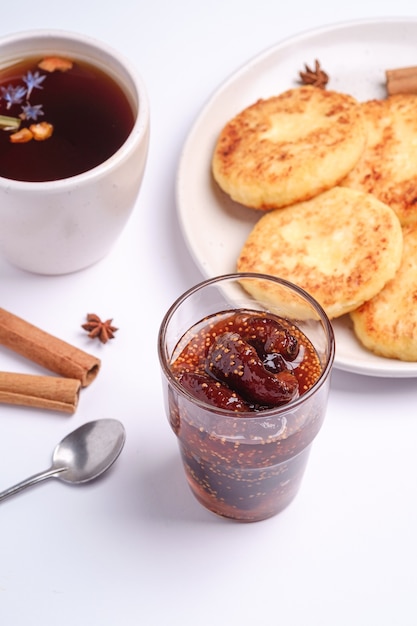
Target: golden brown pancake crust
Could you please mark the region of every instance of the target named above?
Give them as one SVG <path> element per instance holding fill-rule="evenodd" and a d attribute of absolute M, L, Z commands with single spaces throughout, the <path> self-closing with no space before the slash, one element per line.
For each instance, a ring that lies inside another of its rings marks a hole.
<path fill-rule="evenodd" d="M 330 318 L 338 317 L 357 308 L 365 301 L 376 295 L 395 274 L 401 262 L 403 236 L 399 221 L 393 210 L 369 194 L 340 187 L 336 187 L 308 201 L 264 214 L 257 223 L 244 244 L 237 262 L 238 272 L 254 272 L 268 274 L 286 279 L 303 288 L 320 303 Z"/>
<path fill-rule="evenodd" d="M 417 361 L 417 224 L 404 227 L 403 231 L 404 247 L 401 265 L 397 273 L 375 297 L 351 313 L 356 335 L 366 348 L 381 356 L 407 361 Z"/>
<path fill-rule="evenodd" d="M 355 167 L 342 182 L 341 185 L 371 193 L 396 211 L 402 225 L 413 223 L 417 223 L 417 95 L 409 94 L 389 96 L 386 100 L 371 100 L 362 104 L 362 108 L 367 136 L 367 145 L 363 154 Z"/>
<path fill-rule="evenodd" d="M 310 198 L 338 184 L 356 164 L 365 146 L 365 133 L 360 104 L 350 95 L 307 86 L 289 90 L 277 96 L 260 100 L 248 107 L 227 123 L 221 132 L 214 151 L 212 162 L 213 176 L 222 189 L 234 200 L 249 207 L 263 210 L 282 207 Z"/>

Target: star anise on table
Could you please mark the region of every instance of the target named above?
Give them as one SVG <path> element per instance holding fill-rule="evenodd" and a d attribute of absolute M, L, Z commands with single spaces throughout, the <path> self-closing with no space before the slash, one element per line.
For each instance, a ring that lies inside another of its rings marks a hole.
<path fill-rule="evenodd" d="M 300 71 L 299 74 L 301 81 L 304 85 L 311 85 L 323 89 L 325 88 L 328 82 L 329 78 L 328 74 L 322 69 L 320 64 L 318 60 L 315 60 L 315 65 L 313 70 L 307 65 L 305 65 L 305 71 Z"/>
<path fill-rule="evenodd" d="M 90 338 L 97 338 L 103 343 L 107 343 L 108 340 L 114 338 L 114 333 L 119 329 L 112 325 L 112 319 L 109 319 L 103 322 L 96 314 L 90 313 L 86 316 L 87 322 L 82 324 L 82 328 L 87 331 Z"/>

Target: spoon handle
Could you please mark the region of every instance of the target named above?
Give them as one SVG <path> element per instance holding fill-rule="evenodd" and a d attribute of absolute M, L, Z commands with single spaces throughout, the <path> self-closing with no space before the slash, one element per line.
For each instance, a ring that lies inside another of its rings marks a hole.
<path fill-rule="evenodd" d="M 68 469 L 65 467 L 52 467 L 47 470 L 36 474 L 26 479 L 7 489 L 0 493 L 0 502 L 8 497 L 13 495 L 21 491 L 26 488 L 31 486 L 37 484 L 37 483 L 55 476 L 55 475 Z"/>

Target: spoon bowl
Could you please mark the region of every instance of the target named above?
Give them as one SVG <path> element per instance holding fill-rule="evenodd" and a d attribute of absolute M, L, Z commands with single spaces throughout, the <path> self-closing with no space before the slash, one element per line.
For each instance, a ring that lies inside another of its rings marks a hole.
<path fill-rule="evenodd" d="M 36 474 L 0 493 L 0 501 L 37 483 L 50 478 L 57 478 L 65 483 L 80 484 L 95 479 L 111 467 L 122 451 L 125 441 L 125 429 L 120 421 L 113 419 L 101 419 L 86 423 L 70 433 L 56 446 L 53 454 L 51 467 L 45 471 Z"/>
<path fill-rule="evenodd" d="M 102 474 L 114 463 L 123 448 L 125 440 L 125 430 L 120 421 L 112 419 L 103 419 L 95 421 L 88 422 L 69 434 L 57 445 L 53 454 L 53 466 L 61 471 L 56 477 L 65 482 L 78 484 L 90 481 Z"/>

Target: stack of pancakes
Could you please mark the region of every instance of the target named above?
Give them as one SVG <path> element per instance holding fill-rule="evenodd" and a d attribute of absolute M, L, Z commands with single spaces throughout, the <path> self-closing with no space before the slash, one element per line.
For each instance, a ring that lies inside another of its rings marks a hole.
<path fill-rule="evenodd" d="M 318 301 L 331 319 L 347 314 L 351 317 L 355 334 L 365 347 L 382 356 L 417 362 L 417 95 L 404 94 L 361 103 L 349 95 L 309 86 L 303 86 L 255 103 L 238 114 L 224 126 L 217 141 L 212 162 L 213 175 L 220 187 L 235 201 L 263 213 L 244 244 L 237 261 L 237 271 L 263 273 L 284 278 L 302 287 Z"/>

